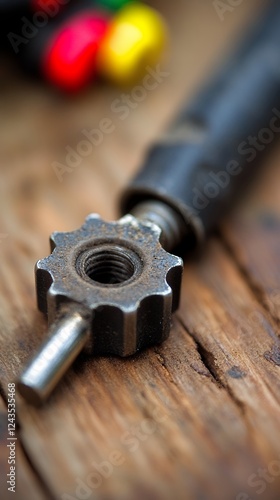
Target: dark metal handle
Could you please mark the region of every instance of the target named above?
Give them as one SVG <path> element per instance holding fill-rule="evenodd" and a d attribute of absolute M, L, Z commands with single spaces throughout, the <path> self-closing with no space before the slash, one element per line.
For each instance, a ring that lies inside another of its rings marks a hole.
<path fill-rule="evenodd" d="M 174 209 L 181 217 L 199 240 L 215 226 L 236 195 L 256 170 L 256 159 L 267 147 L 280 132 L 280 6 L 273 2 L 265 18 L 250 37 L 205 89 L 181 115 L 167 134 L 149 153 L 144 167 L 125 192 L 122 201 L 122 211 L 132 211 L 136 205 L 146 200 L 160 200 Z"/>

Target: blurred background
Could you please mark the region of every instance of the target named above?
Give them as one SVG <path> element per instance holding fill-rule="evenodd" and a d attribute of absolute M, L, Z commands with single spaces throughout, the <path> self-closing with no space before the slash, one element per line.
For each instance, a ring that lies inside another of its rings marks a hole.
<path fill-rule="evenodd" d="M 113 220 L 119 216 L 119 200 L 122 190 L 140 167 L 150 146 L 162 133 L 170 122 L 240 41 L 268 3 L 263 0 L 249 0 L 232 3 L 207 0 L 156 0 L 139 3 L 111 0 L 95 2 L 54 2 L 39 0 L 28 2 L 0 0 L 1 16 L 0 95 L 0 317 L 2 353 L 0 372 L 3 397 L 0 407 L 5 424 L 6 418 L 4 406 L 6 384 L 14 379 L 46 334 L 47 324 L 35 307 L 34 262 L 49 254 L 49 235 L 54 231 L 70 231 L 78 228 L 89 213 L 96 212 L 106 219 Z M 156 435 L 157 443 L 142 443 L 140 453 L 127 457 L 126 465 L 108 481 L 94 498 L 108 499 L 173 498 L 226 499 L 249 500 L 249 496 L 239 496 L 242 481 L 258 466 L 275 456 L 277 423 L 280 417 L 271 395 L 265 392 L 271 381 L 279 395 L 279 351 L 270 354 L 272 377 L 254 372 L 247 389 L 249 425 L 245 421 L 242 408 L 223 397 L 224 389 L 212 383 L 212 375 L 201 362 L 206 351 L 201 351 L 193 364 L 179 357 L 195 350 L 191 339 L 181 350 L 172 336 L 169 353 L 164 351 L 180 381 L 180 366 L 191 366 L 200 378 L 198 386 L 192 378 L 183 377 L 184 409 L 175 384 L 168 379 L 162 391 L 145 380 L 150 367 L 128 361 L 110 360 L 114 378 L 105 359 L 98 365 L 74 368 L 75 391 L 70 377 L 47 409 L 35 410 L 19 402 L 17 409 L 22 441 L 18 446 L 19 499 L 24 499 L 23 492 L 28 492 L 28 499 L 64 498 L 63 493 L 73 491 L 75 476 L 84 477 L 94 457 L 100 463 L 119 443 L 119 436 L 144 418 L 148 399 L 162 402 L 171 416 Z M 187 276 L 183 291 L 182 316 L 185 310 L 193 312 L 188 326 L 192 332 L 200 321 L 216 336 L 219 322 L 222 338 L 231 320 L 225 351 L 234 337 L 236 342 L 231 359 L 239 354 L 240 330 L 234 330 L 236 310 L 244 320 L 257 307 L 249 285 L 244 286 L 247 271 L 253 275 L 250 283 L 265 282 L 266 299 L 279 287 L 279 276 L 275 271 L 279 256 L 276 238 L 267 236 L 268 228 L 279 228 L 271 214 L 279 213 L 279 150 L 266 171 L 266 189 L 262 183 L 242 212 L 223 227 L 223 233 L 236 249 L 236 260 L 248 270 L 238 273 L 227 250 L 221 250 L 219 242 L 209 243 L 209 260 L 187 267 Z M 253 327 L 250 338 L 252 366 L 259 366 L 254 356 L 262 342 L 258 337 L 255 345 Z M 257 375 L 265 380 L 256 401 L 251 402 L 250 397 Z M 242 371 L 234 370 L 231 391 L 241 392 Z M 124 397 L 119 380 L 128 384 L 126 406 L 118 408 L 118 399 Z M 279 301 L 271 301 L 271 317 L 279 321 Z M 265 215 L 258 219 L 256 209 L 260 199 L 266 207 Z M 272 424 L 261 410 L 271 404 Z M 6 467 L 6 447 L 0 449 L 1 466 Z M 264 240 L 271 242 L 270 251 L 261 247 Z M 88 431 L 92 448 L 89 455 L 84 451 L 88 445 Z M 56 15 L 46 13 L 47 8 L 55 9 L 60 4 Z M 222 288 L 227 280 L 231 280 L 228 293 Z M 93 143 L 89 151 L 85 141 L 89 136 Z M 277 343 L 272 329 L 266 336 Z M 138 43 L 139 32 L 143 34 L 142 45 Z M 267 257 L 263 269 L 258 263 Z M 216 354 L 214 341 L 209 350 Z M 153 377 L 158 378 L 157 369 L 153 368 Z M 216 495 L 211 493 L 211 477 Z M 140 392 L 144 386 L 149 398 Z M 182 332 L 178 321 L 175 332 Z M 182 488 L 189 486 L 188 497 Z M 265 500 L 276 499 L 265 494 Z M 225 496 L 228 487 L 232 496 Z"/>
<path fill-rule="evenodd" d="M 129 94 L 137 83 L 117 85 L 115 81 L 109 83 L 110 78 L 96 79 L 74 93 L 70 93 L 47 81 L 45 77 L 36 77 L 25 62 L 20 64 L 23 51 L 25 60 L 29 55 L 24 54 L 36 38 L 30 40 L 30 44 L 20 43 L 18 54 L 5 54 L 1 56 L 1 149 L 1 193 L 2 215 L 1 230 L 19 238 L 19 232 L 34 255 L 43 242 L 47 247 L 48 234 L 55 228 L 59 230 L 75 228 L 89 211 L 100 211 L 104 217 L 112 218 L 116 216 L 116 199 L 129 177 L 140 165 L 146 149 L 175 114 L 183 101 L 192 95 L 219 63 L 223 55 L 240 40 L 245 33 L 248 25 L 257 15 L 264 2 L 244 2 L 231 11 L 225 12 L 223 22 L 213 3 L 206 1 L 200 2 L 177 0 L 172 6 L 169 1 L 159 0 L 149 3 L 166 22 L 166 45 L 158 55 L 161 67 L 168 74 L 152 91 L 147 91 L 145 96 L 139 95 L 137 101 L 132 97 L 126 113 L 112 109 L 116 100 L 122 101 L 122 94 Z M 106 134 L 105 140 L 93 149 L 70 174 L 65 173 L 61 184 L 53 168 L 54 161 L 64 164 L 68 147 L 75 149 L 80 141 L 85 138 L 82 130 L 97 129 L 103 117 L 114 121 L 114 132 Z M 40 44 L 44 45 L 41 35 L 48 26 L 39 28 Z M 22 20 L 20 25 L 10 31 L 21 33 Z M 157 28 L 153 35 L 156 40 L 159 35 Z M 13 9 L 12 18 L 18 16 L 17 11 Z M 31 13 L 25 18 L 32 19 Z M 41 231 L 34 230 L 38 225 Z M 113 11 L 113 17 L 119 14 Z M 141 85 L 141 76 L 138 80 Z"/>

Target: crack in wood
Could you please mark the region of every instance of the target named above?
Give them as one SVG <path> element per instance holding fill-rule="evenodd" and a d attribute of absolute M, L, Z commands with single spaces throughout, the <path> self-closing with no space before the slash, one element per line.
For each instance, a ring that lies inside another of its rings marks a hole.
<path fill-rule="evenodd" d="M 164 370 L 167 376 L 169 381 L 175 386 L 178 391 L 180 391 L 180 388 L 173 378 L 167 366 L 164 358 L 161 353 L 156 349 L 158 348 L 154 348 L 154 350 L 157 359 Z"/>
<path fill-rule="evenodd" d="M 178 318 L 179 321 L 184 330 L 184 332 L 192 338 L 196 346 L 197 351 L 200 357 L 203 364 L 209 373 L 212 381 L 218 388 L 225 391 L 231 400 L 241 413 L 241 414 L 245 419 L 248 431 L 252 428 L 246 416 L 246 407 L 243 402 L 236 397 L 231 389 L 228 385 L 223 382 L 216 369 L 216 362 L 214 354 L 210 351 L 205 348 L 198 340 L 194 334 L 190 333 L 186 326 L 180 318 Z"/>
<path fill-rule="evenodd" d="M 212 382 L 214 382 L 217 384 L 219 388 L 223 387 L 218 377 L 217 376 L 214 366 L 215 366 L 215 358 L 212 352 L 209 351 L 203 346 L 193 337 L 192 338 L 194 339 L 196 346 L 197 351 L 200 357 L 203 364 L 204 364 L 210 375 Z"/>
<path fill-rule="evenodd" d="M 0 380 L 0 396 L 2 399 L 6 407 L 7 407 L 7 400 L 3 386 Z"/>

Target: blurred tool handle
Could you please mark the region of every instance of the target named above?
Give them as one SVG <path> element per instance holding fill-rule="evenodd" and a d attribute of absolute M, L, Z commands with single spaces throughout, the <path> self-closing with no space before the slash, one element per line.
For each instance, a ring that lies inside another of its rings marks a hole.
<path fill-rule="evenodd" d="M 201 240 L 217 223 L 240 190 L 256 169 L 256 160 L 280 132 L 280 5 L 273 2 L 265 17 L 233 57 L 187 108 L 159 143 L 151 149 L 144 167 L 132 182 L 124 194 L 122 201 L 122 212 L 132 211 L 136 205 L 146 200 L 161 200 L 180 214 L 189 230 L 191 229 L 197 240 Z"/>

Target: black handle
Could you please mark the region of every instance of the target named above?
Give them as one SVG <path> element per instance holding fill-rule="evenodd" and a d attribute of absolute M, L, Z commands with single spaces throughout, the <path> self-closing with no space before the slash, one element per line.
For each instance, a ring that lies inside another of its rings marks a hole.
<path fill-rule="evenodd" d="M 274 1 L 265 18 L 236 54 L 179 117 L 167 135 L 150 152 L 144 167 L 125 192 L 122 201 L 122 212 L 127 213 L 144 200 L 161 200 L 182 216 L 187 226 L 191 228 L 197 239 L 200 239 L 215 226 L 247 179 L 251 177 L 256 167 L 256 159 L 267 147 L 280 132 L 280 6 Z"/>

